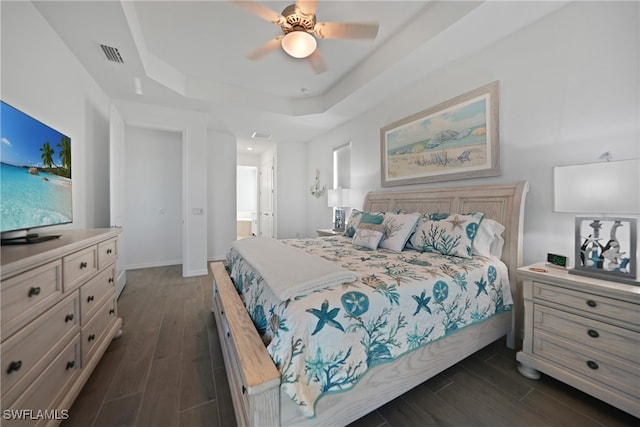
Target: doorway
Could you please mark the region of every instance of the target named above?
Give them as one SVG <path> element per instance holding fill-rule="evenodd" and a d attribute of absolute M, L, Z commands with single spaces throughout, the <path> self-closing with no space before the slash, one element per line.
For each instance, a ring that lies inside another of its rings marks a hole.
<path fill-rule="evenodd" d="M 246 166 L 238 165 L 237 168 L 236 204 L 237 218 L 237 238 L 238 240 L 257 235 L 259 234 L 257 221 L 258 213 L 258 168 L 255 166 Z"/>

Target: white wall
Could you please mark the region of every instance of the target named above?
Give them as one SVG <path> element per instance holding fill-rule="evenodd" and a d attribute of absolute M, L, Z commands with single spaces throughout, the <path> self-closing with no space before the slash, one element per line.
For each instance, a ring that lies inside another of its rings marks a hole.
<path fill-rule="evenodd" d="M 125 183 L 125 216 L 127 223 L 125 249 L 127 256 L 125 269 L 132 269 L 181 264 L 183 254 L 182 247 L 183 217 L 182 194 L 182 134 L 178 132 L 154 130 L 127 126 L 125 130 L 125 162 L 124 169 Z"/>
<path fill-rule="evenodd" d="M 305 197 L 300 196 L 307 191 L 306 179 L 307 171 L 307 149 L 306 144 L 298 143 L 278 143 L 276 147 L 277 151 L 275 168 L 276 196 L 276 237 L 282 239 L 286 238 L 305 237 L 307 224 L 307 207 L 305 203 Z"/>
<path fill-rule="evenodd" d="M 232 241 L 236 241 L 236 139 L 231 134 L 215 131 L 209 131 L 207 145 L 207 177 L 208 187 L 207 191 L 208 199 L 208 222 L 209 226 L 208 243 L 208 260 L 219 260 L 224 259 Z"/>
<path fill-rule="evenodd" d="M 427 186 L 464 185 L 528 180 L 531 186 L 526 205 L 524 247 L 524 263 L 545 260 L 547 251 L 573 256 L 574 214 L 552 213 L 552 166 L 596 162 L 603 152 L 610 151 L 616 160 L 640 157 L 639 63 L 640 41 L 639 2 L 575 2 L 484 50 L 450 64 L 422 78 L 357 118 L 310 143 L 308 153 L 307 187 L 312 184 L 316 166 L 326 181 L 331 177 L 331 150 L 341 141 L 352 141 L 352 169 L 353 207 L 360 207 L 367 191 L 380 189 L 380 162 L 379 129 L 383 126 L 495 80 L 500 80 L 500 127 L 502 177 L 439 183 Z M 306 233 L 314 236 L 316 228 L 326 227 L 330 210 L 323 201 L 307 196 L 308 223 Z"/>
<path fill-rule="evenodd" d="M 109 99 L 88 74 L 75 57 L 30 2 L 2 2 L 1 30 L 1 94 L 2 100 L 67 135 L 71 138 L 72 151 L 73 213 L 73 224 L 56 227 L 56 229 L 109 227 Z"/>

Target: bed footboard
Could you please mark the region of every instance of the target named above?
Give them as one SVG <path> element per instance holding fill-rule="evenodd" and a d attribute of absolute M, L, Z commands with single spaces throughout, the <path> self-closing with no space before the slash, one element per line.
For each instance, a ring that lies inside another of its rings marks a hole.
<path fill-rule="evenodd" d="M 280 426 L 280 375 L 257 332 L 222 262 L 213 262 L 209 264 L 213 280 L 212 310 L 215 317 L 237 422 L 238 426 Z"/>

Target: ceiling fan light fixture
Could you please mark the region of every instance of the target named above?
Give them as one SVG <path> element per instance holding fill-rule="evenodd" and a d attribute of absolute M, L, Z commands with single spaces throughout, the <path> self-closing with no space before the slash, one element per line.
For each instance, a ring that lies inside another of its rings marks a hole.
<path fill-rule="evenodd" d="M 317 42 L 315 38 L 303 29 L 299 30 L 294 30 L 286 34 L 282 40 L 282 47 L 286 53 L 295 58 L 306 58 L 314 52 L 317 46 Z"/>

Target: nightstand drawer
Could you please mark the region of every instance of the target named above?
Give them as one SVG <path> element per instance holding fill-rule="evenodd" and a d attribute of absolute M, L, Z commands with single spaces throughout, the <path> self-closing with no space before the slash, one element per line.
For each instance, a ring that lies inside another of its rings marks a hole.
<path fill-rule="evenodd" d="M 631 303 L 584 292 L 575 291 L 556 286 L 546 284 L 538 282 L 533 282 L 533 298 L 557 304 L 564 307 L 570 307 L 579 310 L 585 315 L 593 315 L 602 316 L 625 322 L 634 325 L 638 328 L 640 317 L 639 313 L 640 307 L 636 304 Z"/>
<path fill-rule="evenodd" d="M 534 331 L 534 353 L 549 360 L 574 371 L 585 377 L 592 379 L 621 391 L 635 398 L 640 398 L 640 384 L 637 380 L 637 366 L 620 360 L 600 352 L 586 348 L 552 336 L 540 331 Z"/>
<path fill-rule="evenodd" d="M 534 304 L 534 328 L 562 338 L 574 341 L 578 343 L 627 360 L 634 363 L 640 363 L 640 338 L 638 333 L 591 319 L 560 311 L 543 305 Z"/>

